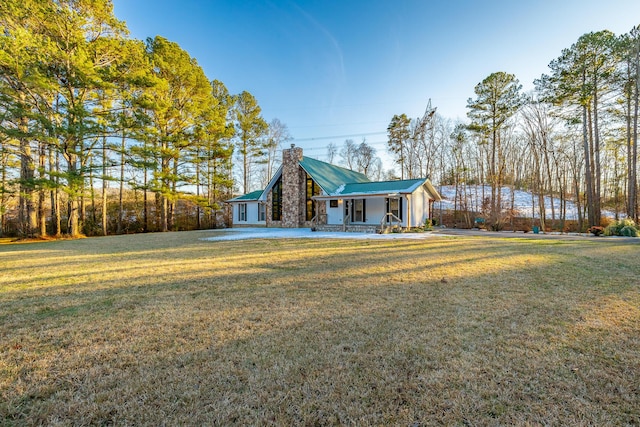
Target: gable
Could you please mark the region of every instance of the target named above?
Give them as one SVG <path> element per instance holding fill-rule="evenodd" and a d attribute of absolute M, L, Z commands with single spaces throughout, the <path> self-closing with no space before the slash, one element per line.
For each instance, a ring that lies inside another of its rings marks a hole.
<path fill-rule="evenodd" d="M 280 177 L 282 176 L 282 172 L 283 168 L 282 165 L 281 165 L 268 183 L 260 197 L 262 201 L 266 200 L 267 196 Z"/>

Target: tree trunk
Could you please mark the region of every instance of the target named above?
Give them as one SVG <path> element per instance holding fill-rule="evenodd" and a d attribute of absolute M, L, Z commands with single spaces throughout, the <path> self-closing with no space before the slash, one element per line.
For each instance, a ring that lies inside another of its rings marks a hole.
<path fill-rule="evenodd" d="M 196 197 L 197 201 L 196 208 L 196 228 L 201 230 L 201 217 L 200 194 L 200 169 L 201 165 L 200 156 L 200 148 L 198 145 L 196 152 L 196 160 L 195 164 L 196 178 L 195 186 L 196 184 Z"/>
<path fill-rule="evenodd" d="M 5 219 L 6 211 L 6 195 L 5 191 L 7 182 L 7 177 L 6 173 L 7 169 L 7 155 L 4 150 L 3 142 L 0 138 L 0 237 L 4 236 Z"/>
<path fill-rule="evenodd" d="M 585 160 L 585 170 L 587 206 L 587 210 L 589 226 L 599 225 L 595 222 L 594 196 L 593 177 L 591 165 L 591 153 L 588 132 L 588 127 L 587 106 L 583 104 L 583 144 Z"/>
<path fill-rule="evenodd" d="M 243 144 L 243 191 L 245 194 L 249 192 L 248 187 L 249 164 L 248 161 L 247 144 L 245 141 Z"/>
<path fill-rule="evenodd" d="M 93 157 L 91 157 L 89 169 L 90 194 L 91 210 L 91 227 L 94 228 L 97 222 L 96 211 L 95 197 L 94 178 L 94 172 Z M 93 234 L 93 230 L 92 231 Z"/>
<path fill-rule="evenodd" d="M 214 209 L 214 202 L 213 198 L 215 181 L 214 180 L 214 172 L 215 174 L 214 162 L 211 150 L 209 150 L 209 154 L 207 157 L 207 173 L 206 184 L 207 188 L 208 212 L 208 228 L 215 228 L 213 225 L 213 220 L 215 212 Z"/>
<path fill-rule="evenodd" d="M 124 213 L 123 202 L 124 182 L 125 176 L 125 131 L 123 125 L 122 133 L 120 151 L 120 168 L 119 191 L 118 207 L 117 228 L 117 234 L 123 234 L 123 217 Z M 146 179 L 147 177 L 146 166 L 144 166 L 144 183 L 145 191 L 144 204 L 145 202 L 144 211 L 144 231 L 147 231 L 147 222 L 146 199 Z"/>
<path fill-rule="evenodd" d="M 102 204 L 101 209 L 102 213 L 101 220 L 102 218 L 101 224 L 102 232 L 105 237 L 108 233 L 107 227 L 108 222 L 107 221 L 108 217 L 107 208 L 107 192 L 108 188 L 107 169 L 107 149 L 106 136 L 103 136 L 102 157 Z"/>
<path fill-rule="evenodd" d="M 28 119 L 26 116 L 20 119 L 19 128 L 21 135 L 19 139 L 20 149 L 20 185 L 19 208 L 19 219 L 21 232 L 24 237 L 32 237 L 37 230 L 36 212 L 34 202 L 35 194 L 33 190 L 34 184 L 34 172 L 35 168 L 32 156 L 30 140 L 27 138 L 28 130 Z M 20 95 L 23 100 L 25 95 Z"/>
<path fill-rule="evenodd" d="M 61 217 L 58 184 L 59 186 L 59 180 L 58 175 L 59 169 L 59 154 L 54 152 L 51 148 L 49 154 L 49 170 L 52 177 L 53 185 L 54 188 L 50 191 L 50 196 L 52 223 L 52 228 L 54 236 L 58 239 L 61 235 Z"/>
<path fill-rule="evenodd" d="M 626 99 L 625 132 L 625 138 L 627 154 L 627 190 L 626 211 L 627 217 L 631 218 L 635 220 L 635 202 L 634 198 L 635 192 L 635 179 L 633 170 L 634 166 L 632 140 L 632 99 L 634 96 L 634 89 L 630 87 L 625 91 Z M 629 80 L 633 80 L 631 63 L 627 62 L 627 70 L 626 70 Z"/>
<path fill-rule="evenodd" d="M 159 223 L 160 227 L 159 227 L 162 232 L 168 232 L 168 205 L 166 197 L 160 193 L 156 193 L 156 198 L 157 208 L 160 214 Z"/>
<path fill-rule="evenodd" d="M 598 223 L 595 225 L 599 225 L 601 220 L 601 197 L 602 193 L 601 182 L 601 173 L 600 144 L 599 125 L 598 102 L 598 88 L 596 79 L 594 76 L 593 114 L 593 126 L 594 144 L 595 164 L 595 168 L 594 172 L 595 176 L 595 188 L 594 192 L 595 200 L 595 218 Z"/>
<path fill-rule="evenodd" d="M 38 194 L 38 211 L 39 233 L 40 236 L 43 237 L 47 235 L 46 222 L 46 193 L 43 185 L 39 187 Z M 46 164 L 47 158 L 46 147 L 44 143 L 40 143 L 39 152 L 39 177 L 42 182 L 44 182 L 46 175 Z"/>
<path fill-rule="evenodd" d="M 637 178 L 637 163 L 638 151 L 637 147 L 638 143 L 638 119 L 640 99 L 640 39 L 635 47 L 635 79 L 634 96 L 633 132 L 632 155 L 632 166 L 628 174 L 631 175 L 629 193 L 630 197 L 631 213 L 630 217 L 637 222 L 638 220 L 638 196 L 637 189 L 638 185 Z"/>
<path fill-rule="evenodd" d="M 553 230 L 555 223 L 556 216 L 555 212 L 554 193 L 553 188 L 552 169 L 551 171 L 548 149 L 548 142 L 546 132 L 543 132 L 542 138 L 543 150 L 542 152 L 545 164 L 547 176 L 548 188 L 548 192 L 550 197 L 551 203 L 550 207 L 551 209 L 551 229 Z"/>
<path fill-rule="evenodd" d="M 170 171 L 170 158 L 164 153 L 161 160 L 161 169 L 162 175 L 161 180 L 162 184 L 161 193 L 158 193 L 159 199 L 158 199 L 160 211 L 160 230 L 166 233 L 169 229 L 169 208 L 167 196 L 171 188 L 171 185 L 168 178 Z M 164 151 L 169 148 L 163 143 Z"/>
<path fill-rule="evenodd" d="M 67 166 L 69 194 L 69 203 L 68 232 L 72 237 L 76 237 L 82 234 L 80 227 L 80 215 L 81 203 L 80 198 L 82 186 L 81 183 L 82 177 L 78 169 L 78 163 L 77 155 L 72 153 L 67 153 Z"/>
<path fill-rule="evenodd" d="M 144 183 L 143 189 L 144 193 L 143 194 L 143 217 L 144 223 L 143 227 L 145 233 L 149 231 L 149 222 L 148 199 L 148 171 L 146 166 L 144 166 L 144 180 L 143 185 Z"/>
<path fill-rule="evenodd" d="M 497 189 L 496 174 L 496 161 L 497 139 L 495 119 L 492 125 L 493 132 L 492 133 L 490 165 L 490 170 L 491 178 L 490 176 L 491 190 L 491 197 L 490 216 L 492 225 L 496 224 L 498 218 L 497 211 L 496 193 Z"/>

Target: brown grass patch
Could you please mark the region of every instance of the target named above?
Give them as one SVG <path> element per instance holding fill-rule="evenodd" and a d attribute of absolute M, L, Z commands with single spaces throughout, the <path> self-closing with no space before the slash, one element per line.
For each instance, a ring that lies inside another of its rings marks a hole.
<path fill-rule="evenodd" d="M 213 232 L 185 232 L 100 238 L 0 247 L 0 425 L 96 425 L 113 424 L 174 425 L 298 425 L 355 424 L 359 425 L 640 424 L 640 268 L 637 245 L 629 244 L 478 238 L 435 238 L 421 241 L 273 240 L 206 242 L 197 240 Z"/>

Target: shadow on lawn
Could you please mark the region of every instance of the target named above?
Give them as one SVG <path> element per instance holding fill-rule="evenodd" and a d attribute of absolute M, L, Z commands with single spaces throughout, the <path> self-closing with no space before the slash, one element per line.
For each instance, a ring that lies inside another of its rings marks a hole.
<path fill-rule="evenodd" d="M 589 265 L 594 253 L 576 244 L 545 250 L 516 242 L 448 241 L 420 242 L 338 242 L 328 251 L 325 243 L 293 241 L 184 245 L 161 252 L 140 250 L 148 267 L 104 264 L 91 260 L 74 285 L 49 286 L 41 290 L 17 289 L 2 294 L 3 332 L 11 346 L 0 349 L 2 359 L 16 362 L 7 372 L 2 393 L 7 398 L 0 414 L 10 422 L 47 423 L 57 419 L 72 424 L 382 424 L 444 423 L 453 424 L 561 423 L 578 419 L 591 423 L 631 424 L 638 419 L 639 347 L 625 347 L 638 341 L 638 316 L 631 310 L 623 334 L 614 334 L 615 322 L 598 330 L 579 328 L 596 300 L 629 300 L 632 307 L 638 308 L 637 267 L 632 267 L 615 279 Z M 74 275 L 62 270 L 49 272 L 53 281 Z M 100 266 L 98 278 L 91 267 Z M 573 250 L 589 257 L 570 255 Z M 610 359 L 600 348 L 609 348 Z"/>

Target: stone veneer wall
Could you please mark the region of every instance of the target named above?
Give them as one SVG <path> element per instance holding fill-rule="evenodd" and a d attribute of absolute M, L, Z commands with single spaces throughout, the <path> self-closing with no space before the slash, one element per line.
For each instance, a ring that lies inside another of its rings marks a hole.
<path fill-rule="evenodd" d="M 304 207 L 305 187 L 304 172 L 299 164 L 303 157 L 303 149 L 292 145 L 291 149 L 283 150 L 282 173 L 282 217 L 281 226 L 285 228 L 297 228 L 301 226 L 305 215 Z"/>

